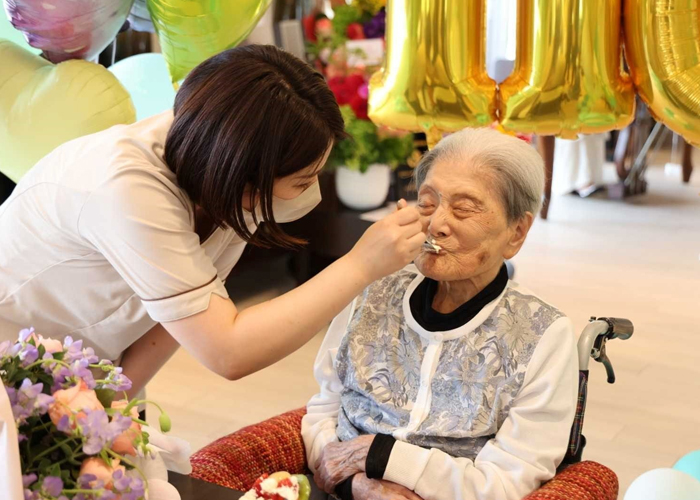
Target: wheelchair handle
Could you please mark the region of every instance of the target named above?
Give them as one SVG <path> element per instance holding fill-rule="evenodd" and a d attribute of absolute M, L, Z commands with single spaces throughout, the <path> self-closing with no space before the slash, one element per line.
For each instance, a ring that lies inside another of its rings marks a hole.
<path fill-rule="evenodd" d="M 630 320 L 622 318 L 600 318 L 608 323 L 610 327 L 607 336 L 609 339 L 620 338 L 622 341 L 630 338 L 634 332 L 634 328 L 633 324 Z"/>
<path fill-rule="evenodd" d="M 590 358 L 592 358 L 604 364 L 608 378 L 609 383 L 615 383 L 615 376 L 612 364 L 606 353 L 606 341 L 617 338 L 624 340 L 628 339 L 632 336 L 634 329 L 632 322 L 629 320 L 621 318 L 598 318 L 592 317 L 589 323 L 581 334 L 577 345 L 579 361 L 579 370 L 588 370 Z"/>

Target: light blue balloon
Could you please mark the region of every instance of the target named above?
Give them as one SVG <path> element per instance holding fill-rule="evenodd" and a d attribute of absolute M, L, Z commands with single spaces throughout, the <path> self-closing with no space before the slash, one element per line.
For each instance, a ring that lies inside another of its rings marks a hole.
<path fill-rule="evenodd" d="M 683 457 L 674 465 L 673 469 L 683 472 L 695 478 L 700 482 L 700 450 L 689 453 Z"/>
<path fill-rule="evenodd" d="M 165 61 L 162 55 L 158 53 L 148 53 L 132 56 L 120 61 L 108 68 L 117 78 L 127 90 L 131 96 L 137 113 L 137 120 L 141 120 L 160 113 L 173 107 L 175 97 L 175 93 Z"/>
<path fill-rule="evenodd" d="M 2 6 L 0 1 L 0 39 L 4 39 L 14 43 L 35 54 L 41 54 L 42 51 L 30 46 L 22 33 L 14 28 L 8 19 Z"/>

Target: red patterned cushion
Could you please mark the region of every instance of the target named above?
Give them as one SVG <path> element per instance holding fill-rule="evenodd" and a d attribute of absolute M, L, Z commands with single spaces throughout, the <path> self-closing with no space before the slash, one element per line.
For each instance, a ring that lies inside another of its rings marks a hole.
<path fill-rule="evenodd" d="M 273 418 L 262 423 L 247 427 L 216 441 L 194 454 L 191 459 L 193 470 L 192 477 L 241 491 L 249 490 L 257 478 L 263 474 L 279 471 L 287 471 L 293 474 L 308 473 L 304 447 L 301 435 L 301 420 L 306 411 L 304 407 Z M 523 500 L 616 500 L 619 486 L 617 477 L 613 471 L 595 462 L 587 461 L 572 465 Z"/>
<path fill-rule="evenodd" d="M 524 500 L 617 500 L 619 486 L 617 476 L 612 470 L 591 460 L 572 465 L 558 474 L 538 490 L 527 496 Z"/>
<path fill-rule="evenodd" d="M 241 491 L 246 491 L 251 488 L 256 479 L 265 473 L 284 471 L 294 474 L 307 473 L 305 450 L 301 436 L 301 420 L 307 408 L 301 408 L 270 419 L 264 422 L 241 429 L 210 444 L 193 455 L 191 461 L 193 468 L 192 477 Z"/>

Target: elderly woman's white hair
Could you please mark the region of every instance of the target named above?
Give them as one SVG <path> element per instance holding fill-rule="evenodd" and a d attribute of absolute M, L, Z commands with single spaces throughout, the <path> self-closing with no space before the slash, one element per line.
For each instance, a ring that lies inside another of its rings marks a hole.
<path fill-rule="evenodd" d="M 448 136 L 440 141 L 436 147 L 424 155 L 415 172 L 416 185 L 419 189 L 433 165 L 439 161 L 448 161 L 458 163 L 468 163 L 471 167 L 481 169 L 485 174 L 493 178 L 495 187 L 502 202 L 509 222 L 517 221 L 528 212 L 536 215 L 541 205 L 545 179 L 543 160 L 534 148 L 522 140 L 487 128 L 467 128 Z"/>

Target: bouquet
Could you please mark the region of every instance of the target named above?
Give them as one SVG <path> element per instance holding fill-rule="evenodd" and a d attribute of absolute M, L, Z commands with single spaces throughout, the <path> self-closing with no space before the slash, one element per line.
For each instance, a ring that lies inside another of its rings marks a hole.
<path fill-rule="evenodd" d="M 412 134 L 378 127 L 368 119 L 368 79 L 377 67 L 364 63 L 368 60 L 361 54 L 354 54 L 349 47 L 354 40 L 383 39 L 385 32 L 386 2 L 382 0 L 353 0 L 350 4 L 341 3 L 333 8 L 334 15 L 331 20 L 319 12 L 305 18 L 305 32 L 308 43 L 308 53 L 316 67 L 323 73 L 341 109 L 349 137 L 336 145 L 327 164 L 331 169 L 342 166 L 365 173 L 371 164 L 385 164 L 393 168 L 407 161 L 414 151 Z M 349 56 L 354 56 L 357 61 L 366 61 L 361 64 L 349 64 Z"/>
<path fill-rule="evenodd" d="M 143 470 L 144 458 L 155 458 L 156 452 L 149 442 L 149 434 L 143 426 L 148 425 L 138 417 L 137 405 L 149 403 L 161 410 L 159 423 L 163 432 L 170 430 L 170 419 L 157 404 L 148 401 L 128 400 L 124 391 L 131 389 L 131 381 L 111 361 L 99 360 L 92 349 L 68 337 L 62 342 L 37 335 L 32 329 L 22 330 L 16 343 L 0 342 L 0 376 L 8 396 L 18 435 L 19 452 L 25 500 L 141 500 L 147 497 L 148 482 Z"/>

